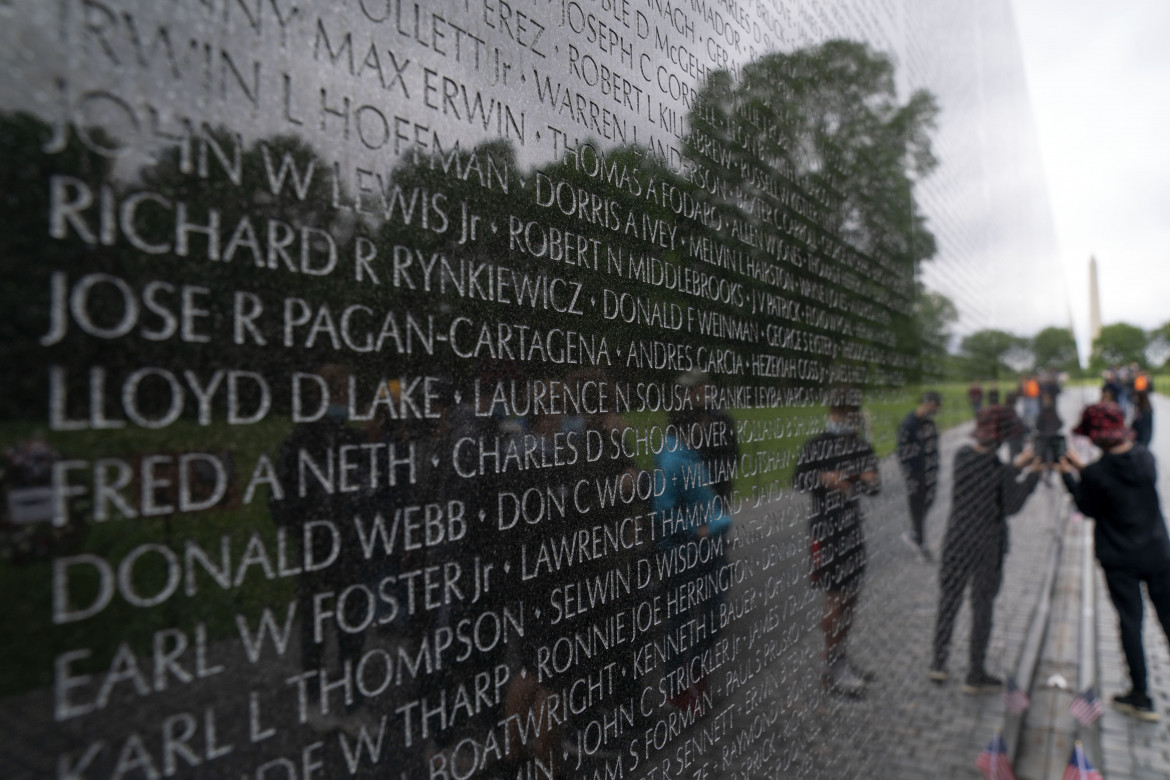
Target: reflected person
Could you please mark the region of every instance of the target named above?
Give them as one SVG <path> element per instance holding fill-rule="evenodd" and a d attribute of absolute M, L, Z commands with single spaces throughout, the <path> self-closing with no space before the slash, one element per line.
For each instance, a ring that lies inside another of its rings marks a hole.
<path fill-rule="evenodd" d="M 977 379 L 972 381 L 967 390 L 967 394 L 968 400 L 973 416 L 977 414 L 982 407 L 984 395 L 984 389 Z"/>
<path fill-rule="evenodd" d="M 684 423 L 688 426 L 696 424 L 707 430 L 708 444 L 702 448 L 702 456 L 712 480 L 715 493 L 727 503 L 732 499 L 732 475 L 738 462 L 739 450 L 735 423 L 729 412 L 708 402 L 706 388 L 711 379 L 707 373 L 696 369 L 682 374 L 677 381 L 681 385 L 689 388 L 693 409 L 681 411 L 677 419 L 677 423 Z"/>
<path fill-rule="evenodd" d="M 659 540 L 658 547 L 664 560 L 674 562 L 668 568 L 663 584 L 669 593 L 694 580 L 699 580 L 726 562 L 726 537 L 732 522 L 726 500 L 719 496 L 705 455 L 691 438 L 692 425 L 700 423 L 695 408 L 674 409 L 668 415 L 669 425 L 663 448 L 655 456 L 655 464 L 663 472 L 663 491 L 654 499 L 654 510 L 660 517 L 673 518 L 674 532 Z M 676 635 L 692 620 L 707 626 L 715 625 L 710 616 L 717 613 L 725 600 L 720 590 L 696 609 L 672 613 L 667 630 Z M 689 681 L 687 688 L 671 697 L 671 703 L 683 710 L 692 707 L 707 690 L 706 678 Z M 709 632 L 676 663 L 690 669 L 690 660 L 703 652 L 714 640 L 714 632 Z M 687 387 L 691 404 L 697 404 L 702 389 L 694 383 L 691 375 L 683 375 L 675 380 L 681 387 Z M 682 563 L 692 557 L 706 562 L 690 568 Z M 702 550 L 703 554 L 697 555 L 689 550 Z"/>
<path fill-rule="evenodd" d="M 1029 431 L 1034 431 L 1041 408 L 1041 387 L 1039 378 L 1035 375 L 1029 375 L 1020 379 L 1019 386 L 1019 396 L 1022 400 L 1022 418 Z"/>
<path fill-rule="evenodd" d="M 546 625 L 535 630 L 531 641 L 509 645 L 509 665 L 513 668 L 506 693 L 505 714 L 510 721 L 508 743 L 502 762 L 503 776 L 520 776 L 524 761 L 538 758 L 559 771 L 559 750 L 567 723 L 559 721 L 545 729 L 527 730 L 520 725 L 533 713 L 543 714 L 549 710 L 550 697 L 555 702 L 555 690 L 565 681 L 558 679 L 541 679 L 538 647 L 545 642 L 552 643 L 551 631 Z M 511 421 L 519 427 L 514 433 L 503 433 L 515 442 L 515 451 L 532 452 L 539 461 L 554 463 L 557 457 L 557 439 L 563 432 L 564 416 L 561 412 L 537 411 L 533 408 L 525 418 Z M 576 566 L 567 566 L 518 586 L 513 584 L 510 595 L 526 604 L 536 604 L 544 601 L 548 593 L 560 589 L 580 572 Z M 516 526 L 519 535 L 514 538 L 517 546 L 535 549 L 540 543 L 542 534 L 540 526 L 520 521 Z M 527 486 L 523 470 L 502 476 L 499 487 L 518 496 Z M 569 624 L 559 628 L 571 637 Z"/>
<path fill-rule="evenodd" d="M 1058 413 L 1054 396 L 1044 392 L 1041 399 L 1041 410 L 1037 418 L 1035 432 L 1033 448 L 1044 464 L 1052 464 L 1057 462 L 1059 458 L 1064 452 L 1065 442 L 1061 433 L 1063 422 Z M 1050 470 L 1045 477 L 1046 482 L 1050 480 Z"/>
<path fill-rule="evenodd" d="M 955 456 L 952 504 L 943 543 L 939 576 L 940 600 L 933 642 L 933 658 L 927 674 L 930 679 L 941 684 L 947 680 L 946 666 L 954 625 L 967 584 L 971 585 L 972 628 L 970 636 L 968 671 L 961 690 L 968 695 L 1000 690 L 1002 680 L 986 671 L 986 654 L 992 628 L 994 601 L 1002 582 L 1003 564 L 1008 548 L 1007 518 L 1021 509 L 1039 480 L 1038 460 L 1030 449 L 1026 449 L 1006 465 L 997 456 L 998 447 L 1022 426 L 1012 410 L 1001 406 L 990 406 L 979 411 L 973 435 L 975 442 L 959 449 Z"/>
<path fill-rule="evenodd" d="M 832 691 L 851 696 L 861 696 L 865 691 L 868 673 L 853 664 L 847 656 L 847 642 L 866 564 L 860 495 L 877 493 L 881 484 L 873 448 L 857 433 L 861 417 L 860 392 L 853 389 L 834 389 L 830 394 L 829 415 L 824 432 L 807 442 L 801 450 L 793 479 L 795 488 L 811 496 L 810 523 L 811 583 L 826 592 L 821 624 L 825 639 L 825 666 L 821 681 Z"/>
<path fill-rule="evenodd" d="M 902 539 L 925 561 L 930 562 L 932 558 L 925 539 L 925 520 L 928 509 L 933 503 L 937 487 L 939 464 L 938 431 L 933 419 L 941 405 L 941 397 L 937 392 L 928 391 L 923 394 L 917 407 L 906 416 L 899 427 L 897 438 L 897 455 L 907 487 L 911 526 L 910 530 L 902 535 Z"/>
<path fill-rule="evenodd" d="M 358 663 L 364 642 L 363 633 L 340 630 L 342 619 L 348 626 L 361 624 L 362 600 L 350 598 L 342 616 L 321 626 L 314 618 L 316 596 L 365 580 L 359 542 L 353 536 L 351 516 L 363 510 L 371 497 L 360 492 L 342 493 L 309 476 L 310 470 L 301 465 L 308 459 L 315 463 L 326 463 L 342 446 L 359 446 L 367 439 L 363 433 L 347 424 L 346 394 L 347 370 L 339 364 L 325 364 L 318 372 L 322 382 L 324 413 L 313 421 L 298 423 L 280 449 L 277 469 L 284 496 L 270 496 L 269 507 L 274 523 L 287 529 L 289 535 L 309 548 L 302 550 L 302 559 L 322 562 L 333 559 L 333 564 L 301 573 L 297 580 L 302 666 L 306 680 L 317 677 L 317 688 L 328 666 L 324 655 L 330 632 L 335 635 L 338 667 Z M 319 697 L 309 696 L 308 722 L 315 730 L 329 731 L 342 726 L 332 699 L 322 691 Z M 328 522 L 339 535 L 335 538 L 322 523 Z M 354 701 L 345 702 L 344 712 L 352 713 Z M 355 484 L 367 481 L 355 476 Z"/>

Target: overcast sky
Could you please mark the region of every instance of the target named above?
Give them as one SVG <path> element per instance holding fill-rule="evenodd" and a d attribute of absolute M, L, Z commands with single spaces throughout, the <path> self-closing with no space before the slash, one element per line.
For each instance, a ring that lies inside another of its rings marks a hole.
<path fill-rule="evenodd" d="M 1170 320 L 1170 4 L 1165 0 L 1121 0 L 1107 5 L 1095 0 L 1013 0 L 1041 150 L 1049 184 L 1052 210 L 1079 336 L 1088 329 L 1088 261 L 1091 254 L 1098 259 L 1103 324 L 1125 321 L 1149 329 Z"/>

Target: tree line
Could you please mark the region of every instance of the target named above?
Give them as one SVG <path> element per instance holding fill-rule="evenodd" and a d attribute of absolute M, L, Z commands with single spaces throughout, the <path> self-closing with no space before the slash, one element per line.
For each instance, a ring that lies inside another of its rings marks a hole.
<path fill-rule="evenodd" d="M 1170 371 L 1170 321 L 1148 330 L 1129 323 L 1119 322 L 1103 326 L 1098 337 L 1093 340 L 1088 368 L 1081 366 L 1074 336 L 1070 328 L 1049 326 L 1030 336 L 1020 335 L 1001 329 L 982 329 L 962 337 L 955 350 L 946 348 L 952 341 L 950 329 L 958 317 L 953 303 L 938 293 L 926 292 L 920 296 L 917 319 L 924 333 L 934 333 L 932 337 L 924 337 L 924 341 L 933 345 L 940 375 L 954 379 L 991 379 L 1046 369 L 1051 369 L 1074 376 L 1096 375 L 1112 366 L 1136 364 L 1149 371 Z"/>

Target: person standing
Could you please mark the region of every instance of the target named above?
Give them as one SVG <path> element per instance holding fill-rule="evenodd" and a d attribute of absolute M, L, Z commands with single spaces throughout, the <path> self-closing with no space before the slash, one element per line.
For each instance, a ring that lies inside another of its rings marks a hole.
<path fill-rule="evenodd" d="M 667 433 L 664 446 L 655 456 L 655 465 L 663 474 L 663 491 L 654 497 L 654 510 L 659 517 L 701 517 L 703 522 L 680 524 L 674 532 L 658 540 L 658 552 L 664 559 L 678 562 L 664 574 L 662 583 L 668 593 L 680 592 L 688 585 L 714 575 L 726 565 L 725 541 L 732 524 L 731 511 L 726 499 L 719 492 L 722 481 L 726 478 L 727 464 L 716 464 L 717 471 L 690 432 L 699 422 L 701 411 L 683 409 L 670 411 L 668 418 L 672 432 Z M 709 598 L 686 609 L 673 610 L 667 620 L 668 634 L 678 635 L 687 624 L 695 621 L 708 628 L 703 637 L 669 658 L 669 662 L 687 670 L 685 690 L 674 692 L 669 701 L 680 709 L 693 708 L 708 689 L 708 679 L 695 670 L 702 668 L 696 662 L 717 640 L 718 616 L 724 605 L 724 591 L 714 591 Z M 685 376 L 677 381 L 680 387 L 691 387 L 692 398 L 698 399 L 703 392 L 700 384 L 692 384 Z M 705 560 L 696 559 L 694 565 L 683 565 L 688 552 L 703 550 Z"/>
<path fill-rule="evenodd" d="M 1074 433 L 1089 437 L 1104 454 L 1088 466 L 1071 450 L 1059 462 L 1064 482 L 1081 513 L 1095 519 L 1094 544 L 1096 557 L 1103 570 L 1110 597 L 1118 615 L 1121 641 L 1131 680 L 1130 692 L 1112 697 L 1113 707 L 1148 722 L 1160 719 L 1148 692 L 1142 633 L 1143 604 L 1141 586 L 1143 581 L 1164 632 L 1170 637 L 1170 544 L 1156 488 L 1157 472 L 1154 458 L 1144 446 L 1133 443 L 1120 406 L 1110 403 L 1086 406 Z"/>
<path fill-rule="evenodd" d="M 1136 363 L 1120 366 L 1116 375 L 1119 389 L 1118 402 L 1121 407 L 1124 414 L 1128 417 L 1131 410 L 1131 398 L 1134 387 L 1134 375 L 1135 371 L 1138 367 Z"/>
<path fill-rule="evenodd" d="M 1022 417 L 1025 425 L 1029 431 L 1034 431 L 1041 406 L 1041 398 L 1040 383 L 1036 375 L 1029 375 L 1021 379 L 1020 386 L 1020 395 L 1022 399 Z"/>
<path fill-rule="evenodd" d="M 955 455 L 952 506 L 944 538 L 939 576 L 940 600 L 933 642 L 933 659 L 927 674 L 931 680 L 941 684 L 947 680 L 946 666 L 954 624 L 967 584 L 971 583 L 972 628 L 970 636 L 968 670 L 962 689 L 964 693 L 975 694 L 998 690 L 1003 680 L 986 672 L 985 659 L 992 628 L 994 600 L 1002 581 L 1003 561 L 1008 549 L 1008 530 L 1006 519 L 1020 510 L 1038 482 L 1040 472 L 1033 467 L 1025 478 L 1023 470 L 1037 460 L 1030 449 L 1025 449 L 1008 464 L 1001 463 L 997 455 L 998 448 L 1020 423 L 1009 408 L 994 406 L 984 408 L 977 417 L 973 444 L 962 447 Z"/>
<path fill-rule="evenodd" d="M 1148 448 L 1152 439 L 1153 427 L 1153 411 L 1148 392 L 1143 390 L 1135 390 L 1133 398 L 1134 402 L 1134 414 L 1131 425 L 1136 443 Z"/>
<path fill-rule="evenodd" d="M 277 478 L 271 483 L 268 506 L 272 521 L 300 545 L 293 560 L 329 562 L 315 567 L 304 566 L 297 577 L 297 611 L 300 625 L 301 665 L 304 675 L 302 685 L 312 685 L 311 701 L 320 702 L 307 710 L 308 723 L 313 729 L 324 734 L 353 724 L 358 700 L 348 695 L 339 706 L 339 694 L 331 696 L 322 681 L 360 663 L 366 632 L 343 630 L 342 625 L 359 625 L 363 618 L 361 599 L 350 599 L 344 606 L 338 603 L 336 619 L 322 623 L 312 620 L 319 593 L 335 593 L 351 583 L 361 582 L 369 569 L 362 559 L 358 525 L 352 519 L 377 510 L 389 511 L 389 496 L 378 497 L 365 488 L 350 493 L 336 490 L 323 479 L 308 477 L 305 462 L 330 463 L 333 453 L 367 444 L 367 436 L 349 424 L 349 414 L 344 400 L 350 376 L 347 367 L 332 362 L 317 369 L 326 412 L 317 419 L 297 423 L 281 446 L 276 460 Z M 329 666 L 327 650 L 330 634 L 335 641 L 337 671 Z M 350 475 L 354 485 L 366 485 L 368 475 L 357 469 Z M 379 507 L 379 497 L 387 503 Z"/>
<path fill-rule="evenodd" d="M 1104 403 L 1112 402 L 1120 405 L 1123 393 L 1122 385 L 1116 372 L 1110 369 L 1105 372 L 1101 392 L 1101 402 Z"/>
<path fill-rule="evenodd" d="M 973 380 L 967 390 L 967 395 L 973 417 L 981 409 L 984 395 L 984 391 L 982 386 L 978 380 Z"/>
<path fill-rule="evenodd" d="M 939 465 L 938 432 L 933 419 L 941 406 L 941 397 L 937 392 L 928 391 L 923 394 L 917 407 L 905 417 L 898 429 L 897 444 L 898 457 L 907 487 L 911 526 L 910 530 L 902 534 L 902 538 L 924 561 L 931 562 L 931 556 L 925 539 L 925 517 L 935 498 Z"/>
<path fill-rule="evenodd" d="M 811 496 L 810 530 L 811 580 L 814 587 L 825 591 L 826 595 L 821 625 L 825 638 L 825 670 L 821 680 L 831 691 L 850 696 L 860 696 L 865 692 L 868 674 L 849 661 L 846 648 L 866 564 L 860 497 L 862 493 L 873 494 L 880 490 L 880 478 L 873 449 L 858 432 L 861 417 L 860 392 L 854 389 L 834 389 L 830 394 L 829 416 L 824 432 L 805 443 L 800 453 L 793 480 L 796 489 Z"/>
<path fill-rule="evenodd" d="M 1143 369 L 1138 368 L 1134 377 L 1133 384 L 1133 389 L 1135 393 L 1141 392 L 1147 394 L 1154 391 L 1154 384 L 1148 372 Z"/>
<path fill-rule="evenodd" d="M 1058 397 L 1062 389 L 1060 379 L 1055 370 L 1051 368 L 1047 368 L 1040 374 L 1040 391 L 1043 405 L 1043 396 L 1048 395 L 1055 401 Z"/>
<path fill-rule="evenodd" d="M 1056 462 L 1059 455 L 1063 452 L 1061 430 L 1064 424 L 1057 411 L 1055 398 L 1045 393 L 1042 397 L 1041 411 L 1037 419 L 1033 448 L 1040 457 L 1042 462 L 1047 464 Z"/>

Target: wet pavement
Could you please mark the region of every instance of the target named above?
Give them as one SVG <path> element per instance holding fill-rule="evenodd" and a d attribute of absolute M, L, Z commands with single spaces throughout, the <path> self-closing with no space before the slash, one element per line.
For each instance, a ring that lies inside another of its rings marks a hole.
<path fill-rule="evenodd" d="M 1091 556 L 1092 523 L 1069 511 L 1062 486 L 1054 480 L 1051 487 L 1042 482 L 1022 512 L 1010 520 L 1013 546 L 1006 562 L 1003 586 L 997 600 L 988 669 L 1003 675 L 1016 668 L 1042 587 L 1047 553 L 1058 540 L 1061 549 L 1044 640 L 1036 662 L 1014 765 L 1018 780 L 1043 780 L 1062 777 L 1076 738 L 1083 739 L 1096 766 L 1108 780 L 1147 780 L 1170 777 L 1170 646 L 1148 603 L 1144 631 L 1151 692 L 1162 720 L 1147 724 L 1110 708 L 1110 697 L 1128 690 L 1129 682 L 1119 642 L 1116 619 L 1098 566 Z M 974 697 L 961 695 L 955 682 L 937 689 L 922 678 L 938 583 L 927 576 L 918 597 L 909 604 L 910 621 L 880 600 L 872 600 L 862 622 L 879 635 L 883 620 L 899 619 L 917 641 L 903 643 L 891 659 L 888 648 L 872 647 L 873 658 L 883 658 L 888 680 L 875 684 L 875 697 L 849 714 L 862 717 L 888 743 L 888 771 L 877 771 L 875 776 L 897 778 L 982 777 L 973 762 L 996 729 L 1009 725 L 1001 695 Z M 1080 727 L 1068 710 L 1076 691 L 1094 682 L 1106 711 L 1092 728 Z M 891 594 L 915 592 L 908 584 L 922 580 L 924 567 L 907 560 L 904 570 L 888 573 L 874 585 L 879 592 L 884 581 Z M 1170 495 L 1170 436 L 1156 434 L 1151 449 L 1159 460 L 1160 496 Z M 1082 403 L 1095 398 L 1095 390 L 1066 392 L 1060 408 L 1067 428 L 1076 423 Z M 1081 679 L 1081 620 L 1092 619 L 1093 679 Z M 966 425 L 944 435 L 944 464 L 969 429 Z M 935 545 L 945 519 L 945 504 L 934 508 L 929 519 Z M 1170 398 L 1155 396 L 1155 420 L 1170 420 Z M 961 614 L 953 648 L 963 648 L 970 617 Z M 1086 552 L 1090 566 L 1091 600 L 1087 601 L 1084 587 Z M 883 701 L 889 705 L 884 718 L 879 705 Z"/>

